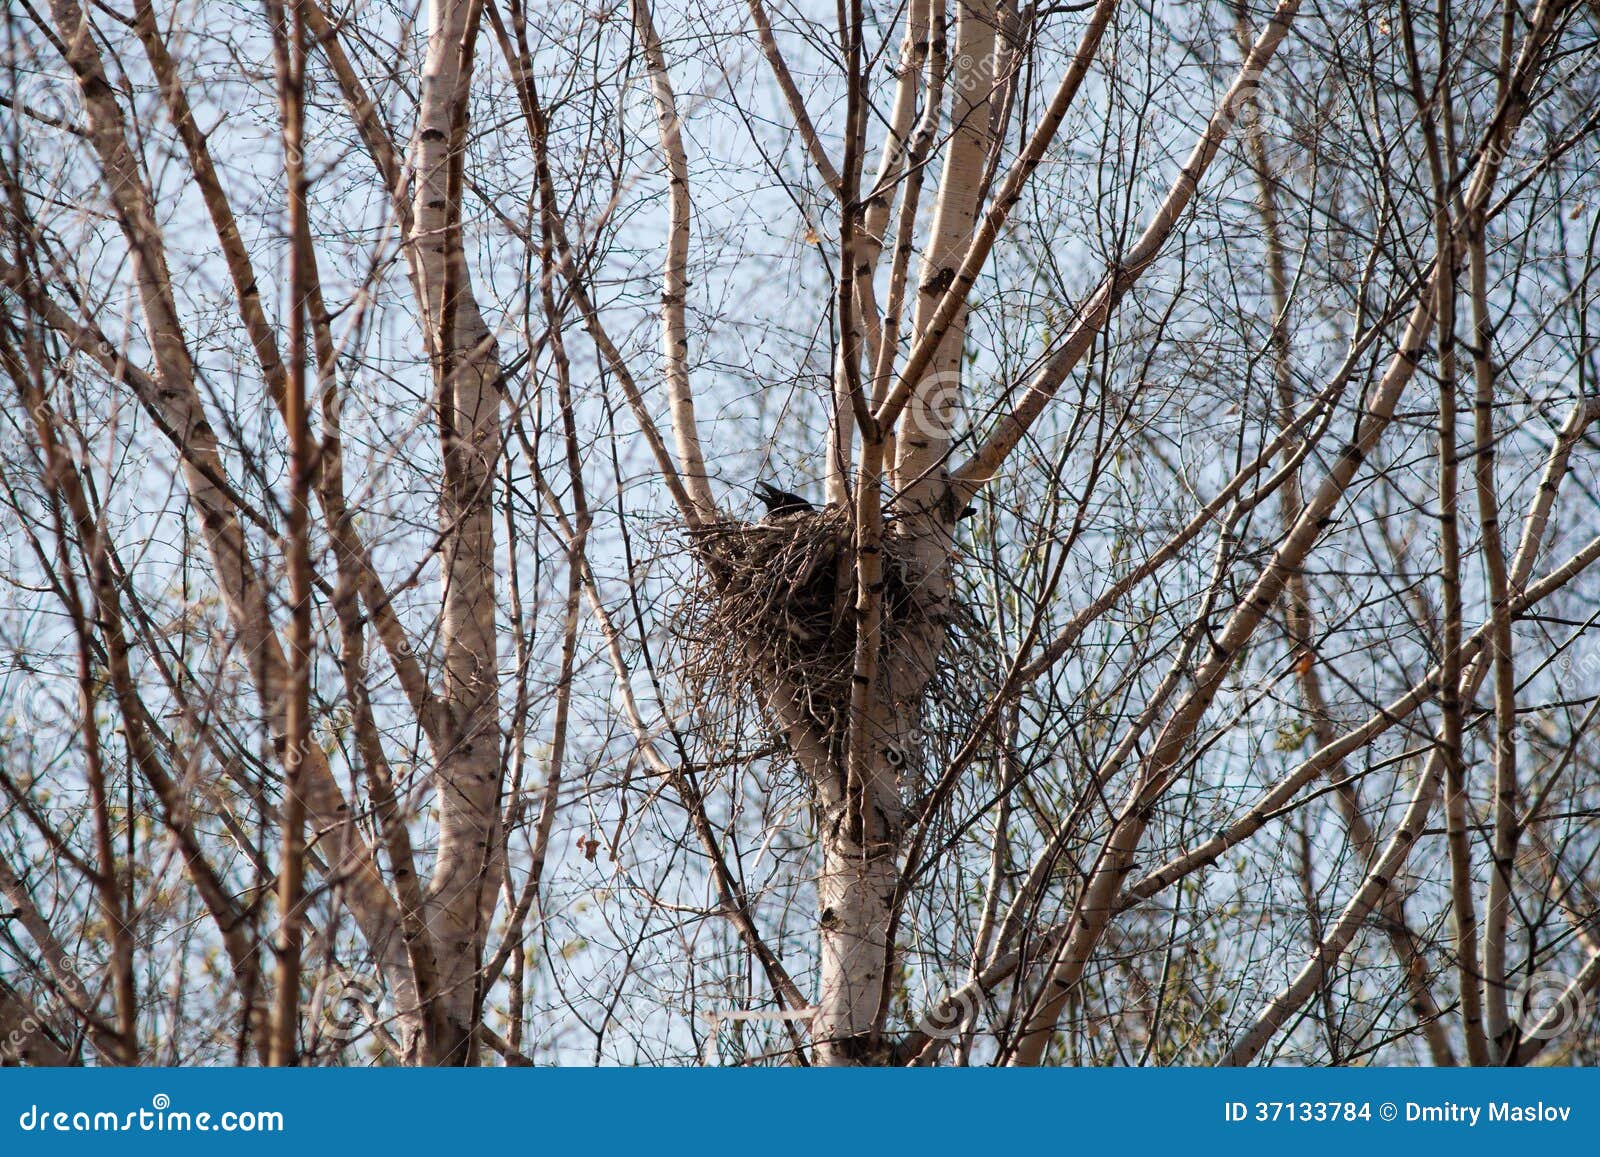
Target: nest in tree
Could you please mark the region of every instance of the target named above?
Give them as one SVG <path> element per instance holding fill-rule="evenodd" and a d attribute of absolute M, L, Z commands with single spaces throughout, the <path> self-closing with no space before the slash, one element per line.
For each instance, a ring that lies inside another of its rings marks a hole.
<path fill-rule="evenodd" d="M 814 720 L 832 726 L 848 709 L 856 643 L 855 575 L 850 512 L 833 505 L 822 510 L 781 514 L 753 523 L 722 519 L 689 531 L 699 567 L 699 580 L 681 602 L 677 628 L 691 682 L 723 696 L 739 696 L 782 679 Z M 895 650 L 911 629 L 929 621 L 920 601 L 908 544 L 891 519 L 882 533 L 883 587 L 880 630 L 880 670 L 893 661 Z"/>

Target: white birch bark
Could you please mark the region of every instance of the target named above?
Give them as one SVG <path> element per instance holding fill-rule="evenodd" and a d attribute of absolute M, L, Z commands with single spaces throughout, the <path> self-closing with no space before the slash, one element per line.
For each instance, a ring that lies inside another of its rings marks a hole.
<path fill-rule="evenodd" d="M 474 1030 L 482 1000 L 479 971 L 503 873 L 498 644 L 496 622 L 494 479 L 502 447 L 497 347 L 475 303 L 461 243 L 461 166 L 475 40 L 481 8 L 474 0 L 431 0 L 428 9 L 428 43 L 415 145 L 413 223 L 409 244 L 432 346 L 444 471 L 439 507 L 443 609 L 445 747 L 437 753 L 438 852 L 426 897 L 427 922 L 438 950 L 440 1018 L 437 1063 L 470 1064 L 476 1061 Z"/>
<path fill-rule="evenodd" d="M 872 1063 L 883 1060 L 882 1030 L 894 951 L 891 942 L 903 825 L 898 769 L 917 723 L 915 705 L 942 648 L 952 528 L 956 518 L 943 465 L 950 422 L 956 406 L 963 330 L 953 324 L 923 390 L 916 393 L 895 437 L 896 461 L 890 463 L 882 430 L 864 431 L 855 478 L 857 649 L 846 760 L 846 812 L 824 829 L 819 896 L 821 967 L 814 1035 L 821 1059 L 832 1064 Z M 914 329 L 926 324 L 926 312 L 949 283 L 978 211 L 985 165 L 992 146 L 990 104 L 994 92 L 997 7 L 991 3 L 958 4 L 952 88 L 952 134 L 934 210 L 931 246 L 924 260 Z M 894 498 L 918 575 L 919 613 L 927 619 L 887 669 L 881 670 L 883 487 L 886 479 L 913 478 Z M 875 238 L 857 270 L 868 274 L 882 248 Z M 909 97 L 898 102 L 899 132 L 910 129 Z M 907 49 L 915 52 L 916 29 L 908 33 Z M 847 409 L 836 386 L 836 411 Z"/>

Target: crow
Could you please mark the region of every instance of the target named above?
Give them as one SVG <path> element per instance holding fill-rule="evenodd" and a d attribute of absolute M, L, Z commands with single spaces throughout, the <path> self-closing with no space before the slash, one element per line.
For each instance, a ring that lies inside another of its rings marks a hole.
<path fill-rule="evenodd" d="M 756 482 L 755 493 L 766 504 L 768 515 L 780 515 L 814 511 L 814 506 L 806 499 L 798 495 L 778 489 L 765 482 Z"/>

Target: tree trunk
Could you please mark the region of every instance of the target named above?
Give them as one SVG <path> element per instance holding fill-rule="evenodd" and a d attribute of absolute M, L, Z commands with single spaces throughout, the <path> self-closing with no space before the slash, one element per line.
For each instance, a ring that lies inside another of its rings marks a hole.
<path fill-rule="evenodd" d="M 841 833 L 824 837 L 822 871 L 818 886 L 821 965 L 817 1013 L 813 1023 L 813 1038 L 820 1063 L 838 1066 L 881 1064 L 887 1059 L 880 1029 L 880 1010 L 885 1001 L 892 954 L 888 940 L 898 872 L 898 838 L 867 845 Z M 885 828 L 879 830 L 885 837 L 897 834 Z"/>
<path fill-rule="evenodd" d="M 459 0 L 433 0 L 429 7 L 429 46 L 419 118 L 413 259 L 429 322 L 444 473 L 439 511 L 442 563 L 445 740 L 437 754 L 439 850 L 427 897 L 428 923 L 439 951 L 439 1002 L 435 1064 L 474 1064 L 474 1030 L 482 1004 L 480 967 L 503 872 L 500 809 L 502 781 L 498 703 L 494 479 L 501 448 L 498 366 L 495 344 L 472 298 L 460 237 L 461 169 L 472 58 L 480 5 Z"/>

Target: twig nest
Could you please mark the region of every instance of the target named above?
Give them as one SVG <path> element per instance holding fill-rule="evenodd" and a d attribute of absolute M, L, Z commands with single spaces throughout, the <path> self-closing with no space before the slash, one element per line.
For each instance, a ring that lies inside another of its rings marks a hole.
<path fill-rule="evenodd" d="M 682 601 L 677 630 L 687 652 L 688 673 L 693 680 L 725 694 L 739 694 L 782 677 L 821 723 L 830 723 L 848 705 L 856 639 L 856 598 L 851 519 L 848 511 L 834 505 L 821 510 L 782 513 L 753 523 L 722 519 L 688 531 L 699 565 L 699 579 Z M 915 596 L 916 582 L 904 539 L 891 519 L 882 536 L 884 571 L 880 667 L 912 626 L 926 621 Z"/>

